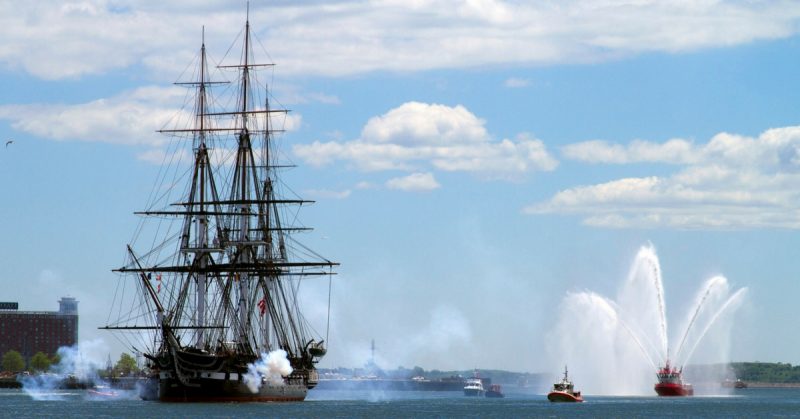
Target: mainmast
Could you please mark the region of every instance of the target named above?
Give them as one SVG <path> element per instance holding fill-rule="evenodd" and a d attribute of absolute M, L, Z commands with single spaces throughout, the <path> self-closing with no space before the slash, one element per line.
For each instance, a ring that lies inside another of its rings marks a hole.
<path fill-rule="evenodd" d="M 240 231 L 239 240 L 240 244 L 237 256 L 240 261 L 245 264 L 250 263 L 253 257 L 251 246 L 247 245 L 250 240 L 250 200 L 248 183 L 252 172 L 255 181 L 256 173 L 248 127 L 248 99 L 250 70 L 249 61 L 250 49 L 249 45 L 250 39 L 249 8 L 246 22 L 241 83 L 241 131 L 238 138 L 238 150 L 236 164 L 238 188 L 238 198 L 242 203 L 240 209 L 241 214 L 238 221 Z M 248 298 L 250 294 L 250 275 L 245 272 L 239 276 L 239 298 L 238 302 L 239 324 L 239 342 L 242 347 L 250 348 L 249 337 L 249 332 L 251 328 L 248 304 Z M 234 196 L 237 195 L 236 183 L 234 183 Z"/>
<path fill-rule="evenodd" d="M 199 201 L 201 214 L 197 220 L 196 232 L 198 239 L 198 250 L 195 254 L 195 262 L 199 257 L 196 293 L 196 318 L 195 323 L 198 328 L 196 332 L 196 346 L 202 349 L 205 345 L 205 332 L 204 328 L 206 324 L 206 289 L 208 256 L 208 217 L 205 213 L 206 208 L 205 199 L 206 168 L 208 161 L 208 153 L 206 143 L 205 121 L 207 117 L 206 100 L 206 52 L 204 32 L 203 28 L 202 44 L 201 49 L 200 80 L 198 88 L 198 104 L 199 110 L 197 114 L 200 130 L 197 134 L 199 144 L 197 148 L 198 157 L 197 162 L 199 167 L 200 177 L 199 181 L 200 191 Z"/>

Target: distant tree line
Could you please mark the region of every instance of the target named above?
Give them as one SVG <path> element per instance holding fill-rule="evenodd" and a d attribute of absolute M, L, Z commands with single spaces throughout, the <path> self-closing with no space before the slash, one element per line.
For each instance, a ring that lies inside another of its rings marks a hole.
<path fill-rule="evenodd" d="M 59 364 L 61 359 L 58 353 L 50 356 L 42 352 L 38 352 L 32 356 L 26 366 L 26 361 L 19 351 L 11 350 L 3 354 L 1 363 L 2 371 L 17 373 L 24 371 L 39 372 L 44 372 L 49 370 L 51 366 Z M 122 353 L 116 364 L 112 368 L 105 370 L 105 375 L 116 376 L 126 376 L 138 373 L 139 369 L 136 361 L 134 357 L 127 353 Z"/>
<path fill-rule="evenodd" d="M 793 383 L 800 383 L 800 365 L 794 366 L 788 363 L 741 362 L 729 364 L 735 373 L 737 378 L 747 382 Z"/>
<path fill-rule="evenodd" d="M 27 367 L 27 369 L 32 371 L 39 372 L 46 371 L 53 365 L 60 363 L 60 358 L 58 354 L 50 356 L 42 352 L 38 352 L 30 358 Z M 26 370 L 26 361 L 18 351 L 11 350 L 3 354 L 1 363 L 3 371 L 14 372 L 20 372 Z"/>
<path fill-rule="evenodd" d="M 714 371 L 721 369 L 732 370 L 735 377 L 746 382 L 784 383 L 800 383 L 800 365 L 794 366 L 788 363 L 742 362 L 738 362 L 727 365 L 721 364 L 705 365 L 701 366 L 695 365 L 688 369 L 694 372 L 699 368 L 710 369 Z M 456 376 L 471 377 L 476 370 L 446 371 L 432 370 L 427 371 L 417 366 L 411 369 L 401 367 L 391 370 L 383 370 L 371 365 L 365 368 L 343 368 L 319 369 L 320 374 L 337 374 L 345 377 L 374 376 L 384 378 L 405 379 L 420 376 L 430 379 L 438 379 Z M 512 383 L 526 381 L 534 382 L 547 376 L 543 374 L 520 373 L 500 370 L 481 370 L 477 371 L 481 377 L 490 377 L 494 383 Z"/>

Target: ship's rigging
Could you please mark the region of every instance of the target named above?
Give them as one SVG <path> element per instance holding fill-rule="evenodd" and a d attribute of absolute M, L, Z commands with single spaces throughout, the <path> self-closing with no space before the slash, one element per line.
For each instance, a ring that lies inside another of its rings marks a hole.
<path fill-rule="evenodd" d="M 188 89 L 191 104 L 178 113 L 172 124 L 159 130 L 171 140 L 156 186 L 145 210 L 136 213 L 144 217 L 127 251 L 127 263 L 117 270 L 122 279 L 113 303 L 115 308 L 105 328 L 124 332 L 128 344 L 149 359 L 154 370 L 172 371 L 184 385 L 191 385 L 180 353 L 204 355 L 209 365 L 193 360 L 196 371 L 241 372 L 242 368 L 261 354 L 282 348 L 300 378 L 308 383 L 316 361 L 325 353 L 324 337 L 313 331 L 301 312 L 300 285 L 304 277 L 334 274 L 336 263 L 326 259 L 294 239 L 296 233 L 311 230 L 297 221 L 298 208 L 312 202 L 296 197 L 281 180 L 282 159 L 275 142 L 288 111 L 275 107 L 262 71 L 272 69 L 272 64 L 255 64 L 249 19 L 242 33 L 242 51 L 239 65 L 216 65 L 211 73 L 204 39 L 198 55 L 194 80 L 175 83 Z M 223 78 L 232 71 L 236 78 L 230 82 Z M 129 289 L 132 284 L 138 289 L 132 295 Z M 191 143 L 191 154 L 185 151 Z"/>

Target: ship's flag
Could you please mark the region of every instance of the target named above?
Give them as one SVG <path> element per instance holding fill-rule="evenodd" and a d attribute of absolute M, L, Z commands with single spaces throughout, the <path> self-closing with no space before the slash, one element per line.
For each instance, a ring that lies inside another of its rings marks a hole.
<path fill-rule="evenodd" d="M 162 281 L 161 283 L 162 277 L 161 273 L 160 275 L 159 273 L 156 278 L 157 282 L 158 280 L 157 289 L 157 293 L 160 293 L 161 287 Z"/>
<path fill-rule="evenodd" d="M 264 315 L 266 311 L 266 302 L 264 298 L 263 298 L 257 303 L 260 313 L 261 316 L 265 316 Z"/>

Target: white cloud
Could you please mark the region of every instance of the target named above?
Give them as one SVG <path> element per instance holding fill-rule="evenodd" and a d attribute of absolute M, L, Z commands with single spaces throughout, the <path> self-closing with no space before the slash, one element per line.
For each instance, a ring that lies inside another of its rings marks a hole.
<path fill-rule="evenodd" d="M 522 88 L 530 86 L 530 80 L 526 79 L 516 78 L 510 78 L 506 80 L 505 79 L 504 85 L 505 87 L 510 88 Z"/>
<path fill-rule="evenodd" d="M 529 206 L 523 211 L 532 214 L 577 214 L 584 217 L 584 223 L 591 226 L 618 228 L 651 228 L 662 227 L 718 229 L 777 228 L 800 228 L 800 211 L 796 208 L 800 199 L 800 125 L 767 130 L 756 138 L 726 133 L 717 134 L 704 145 L 694 145 L 682 140 L 671 140 L 661 144 L 642 141 L 636 141 L 626 146 L 601 142 L 588 142 L 565 147 L 565 155 L 578 160 L 607 163 L 626 163 L 659 162 L 678 164 L 683 166 L 672 175 L 619 179 L 599 184 L 575 187 L 560 191 L 547 201 Z"/>
<path fill-rule="evenodd" d="M 145 87 L 107 99 L 100 99 L 80 104 L 40 104 L 0 106 L 0 119 L 10 120 L 14 129 L 44 138 L 56 140 L 74 140 L 135 145 L 159 146 L 164 143 L 164 138 L 156 134 L 156 130 L 162 128 L 166 122 L 180 112 L 180 108 L 174 105 L 174 100 L 183 98 L 182 89 L 177 88 L 158 89 L 150 87 Z"/>
<path fill-rule="evenodd" d="M 356 189 L 365 190 L 373 189 L 377 188 L 377 185 L 373 184 L 372 182 L 364 181 L 359 181 L 355 186 Z"/>
<path fill-rule="evenodd" d="M 565 158 L 593 163 L 621 164 L 640 163 L 665 163 L 685 165 L 721 164 L 727 166 L 733 165 L 760 168 L 768 167 L 775 169 L 796 166 L 800 161 L 800 145 L 796 140 L 800 135 L 800 127 L 784 127 L 766 131 L 756 138 L 727 133 L 720 133 L 711 138 L 708 143 L 698 146 L 689 141 L 681 139 L 671 139 L 663 143 L 659 143 L 641 140 L 635 140 L 627 145 L 616 144 L 605 141 L 596 140 L 568 145 L 561 149 Z"/>
<path fill-rule="evenodd" d="M 194 117 L 183 104 L 187 98 L 185 89 L 178 87 L 165 88 L 146 86 L 122 93 L 116 96 L 77 104 L 36 104 L 0 106 L 0 119 L 10 121 L 13 129 L 43 138 L 59 141 L 80 141 L 118 144 L 148 148 L 137 155 L 142 160 L 159 164 L 174 151 L 167 151 L 168 136 L 157 133 L 157 130 L 185 128 L 193 124 Z M 272 116 L 272 126 L 291 131 L 298 129 L 302 123 L 302 116 L 295 113 L 278 113 Z M 213 158 L 222 158 L 218 152 L 221 148 L 218 144 L 212 154 Z"/>
<path fill-rule="evenodd" d="M 697 160 L 696 151 L 689 141 L 681 139 L 671 139 L 664 143 L 656 143 L 640 140 L 636 140 L 625 146 L 610 143 L 606 141 L 596 140 L 568 145 L 562 148 L 562 153 L 566 158 L 593 163 L 611 163 L 618 164 L 644 162 L 656 162 L 678 164 L 686 164 Z"/>
<path fill-rule="evenodd" d="M 296 85 L 292 84 L 281 83 L 272 85 L 272 93 L 279 98 L 279 105 L 284 106 L 299 104 L 318 103 L 330 105 L 341 105 L 341 100 L 336 96 L 327 94 L 320 92 L 310 92 Z"/>
<path fill-rule="evenodd" d="M 151 148 L 136 155 L 137 159 L 154 165 L 163 165 L 173 163 L 189 163 L 194 161 L 193 156 L 189 150 L 185 149 L 172 150 L 168 151 L 163 148 Z M 214 157 L 220 154 L 212 152 L 212 160 L 217 164 L 219 159 L 215 159 Z"/>
<path fill-rule="evenodd" d="M 304 194 L 311 198 L 341 199 L 347 198 L 352 194 L 352 190 L 348 189 L 342 190 L 331 190 L 313 189 L 311 190 L 306 190 Z"/>
<path fill-rule="evenodd" d="M 441 186 L 434 177 L 432 173 L 414 173 L 407 176 L 390 179 L 385 184 L 387 188 L 405 191 L 429 191 L 440 188 Z"/>
<path fill-rule="evenodd" d="M 288 74 L 348 75 L 378 70 L 408 71 L 504 64 L 539 64 L 591 62 L 651 51 L 677 52 L 743 44 L 759 40 L 785 38 L 797 32 L 800 4 L 792 1 L 748 1 L 724 2 L 713 0 L 688 1 L 680 0 L 568 0 L 557 2 L 516 2 L 497 0 L 423 0 L 411 1 L 383 0 L 364 2 L 344 0 L 327 2 L 281 2 L 262 6 L 251 4 L 250 17 L 256 36 Z M 66 2 L 48 0 L 33 2 L 5 2 L 0 5 L 0 65 L 50 79 L 102 73 L 141 64 L 157 77 L 176 75 L 197 52 L 201 26 L 205 25 L 207 44 L 213 56 L 222 56 L 243 25 L 244 7 L 232 9 L 227 2 L 144 2 L 129 0 L 89 0 Z"/>
<path fill-rule="evenodd" d="M 485 141 L 488 135 L 483 125 L 485 121 L 481 120 L 461 105 L 453 107 L 436 104 L 428 104 L 417 102 L 407 102 L 399 107 L 391 110 L 384 115 L 371 118 L 362 130 L 361 137 L 375 143 L 390 143 L 405 146 L 430 145 L 434 146 L 452 144 L 477 143 Z"/>
<path fill-rule="evenodd" d="M 408 102 L 380 116 L 371 118 L 363 128 L 359 139 L 345 142 L 333 141 L 324 143 L 317 141 L 311 144 L 295 145 L 293 150 L 296 155 L 311 165 L 324 166 L 339 160 L 348 161 L 354 168 L 365 171 L 397 170 L 414 171 L 429 169 L 472 172 L 489 178 L 513 178 L 532 171 L 547 171 L 555 169 L 558 163 L 547 151 L 543 142 L 523 134 L 512 140 L 492 141 L 484 126 L 485 122 L 460 105 L 453 107 L 444 105 Z"/>

